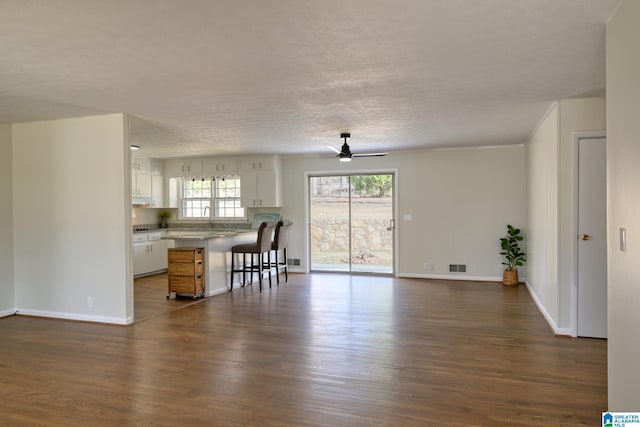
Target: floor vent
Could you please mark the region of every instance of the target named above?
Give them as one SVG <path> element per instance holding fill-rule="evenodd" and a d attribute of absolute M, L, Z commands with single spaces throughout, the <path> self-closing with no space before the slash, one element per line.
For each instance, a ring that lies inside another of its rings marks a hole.
<path fill-rule="evenodd" d="M 288 259 L 288 264 L 290 265 L 299 266 L 300 264 L 300 259 L 294 258 L 296 259 Z"/>
<path fill-rule="evenodd" d="M 449 272 L 466 272 L 466 264 L 450 264 L 449 267 Z"/>

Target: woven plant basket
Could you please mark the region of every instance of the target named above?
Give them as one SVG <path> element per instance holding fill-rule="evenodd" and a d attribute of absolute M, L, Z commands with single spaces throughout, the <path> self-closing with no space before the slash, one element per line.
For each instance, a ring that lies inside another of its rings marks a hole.
<path fill-rule="evenodd" d="M 512 270 L 505 270 L 503 274 L 503 285 L 508 286 L 517 286 L 519 283 L 518 272 L 517 268 Z"/>

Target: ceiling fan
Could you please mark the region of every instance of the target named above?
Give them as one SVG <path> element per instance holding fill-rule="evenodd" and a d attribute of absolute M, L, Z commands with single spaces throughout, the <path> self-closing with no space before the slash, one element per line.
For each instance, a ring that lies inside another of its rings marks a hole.
<path fill-rule="evenodd" d="M 349 162 L 354 157 L 369 157 L 384 156 L 389 153 L 376 153 L 356 154 L 352 153 L 349 146 L 347 142 L 347 138 L 350 138 L 350 133 L 341 133 L 340 138 L 344 138 L 344 142 L 340 150 L 334 147 L 330 146 L 329 147 L 331 150 L 337 153 L 337 156 L 341 162 Z"/>

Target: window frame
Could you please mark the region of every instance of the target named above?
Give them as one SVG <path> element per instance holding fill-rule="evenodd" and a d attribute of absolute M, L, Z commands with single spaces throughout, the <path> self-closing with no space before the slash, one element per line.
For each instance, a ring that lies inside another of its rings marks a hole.
<path fill-rule="evenodd" d="M 226 177 L 196 178 L 187 178 L 185 177 L 179 178 L 180 181 L 178 186 L 179 190 L 178 199 L 179 197 L 179 219 L 186 221 L 209 221 L 207 222 L 243 221 L 247 221 L 247 209 L 240 205 L 236 207 L 224 208 L 225 210 L 230 209 L 234 210 L 238 209 L 242 209 L 243 216 L 219 217 L 217 207 L 220 202 L 227 202 L 231 200 L 241 204 L 241 194 L 242 182 L 240 174 Z M 207 181 L 211 184 L 210 189 L 210 197 L 185 197 L 186 190 L 185 186 L 187 182 Z M 202 208 L 203 211 L 208 209 L 208 216 L 195 217 L 191 216 L 185 216 L 185 201 L 197 201 L 208 202 L 208 206 Z M 231 197 L 218 197 L 220 190 L 217 183 L 226 181 L 227 179 L 238 180 L 237 192 L 237 196 Z"/>

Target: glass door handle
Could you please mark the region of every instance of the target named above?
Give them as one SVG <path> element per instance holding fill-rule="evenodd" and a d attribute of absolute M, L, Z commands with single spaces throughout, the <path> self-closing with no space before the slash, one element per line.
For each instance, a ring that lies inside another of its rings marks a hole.
<path fill-rule="evenodd" d="M 389 222 L 389 227 L 387 227 L 387 231 L 391 231 L 395 229 L 395 220 L 393 219 L 392 218 Z"/>

